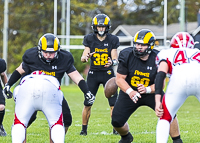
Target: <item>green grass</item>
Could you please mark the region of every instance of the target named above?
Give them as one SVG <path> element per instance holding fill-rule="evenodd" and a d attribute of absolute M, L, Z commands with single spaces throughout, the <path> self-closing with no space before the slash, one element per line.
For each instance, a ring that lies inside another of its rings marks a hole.
<path fill-rule="evenodd" d="M 120 135 L 112 135 L 112 129 L 110 115 L 110 109 L 108 105 L 108 102 L 104 95 L 102 85 L 100 88 L 97 95 L 96 100 L 92 108 L 92 112 L 89 123 L 88 132 L 88 136 L 80 136 L 79 134 L 81 130 L 82 118 L 83 99 L 84 99 L 83 95 L 79 88 L 75 85 L 69 85 L 71 86 L 61 88 L 70 107 L 72 115 L 73 120 L 72 124 L 67 133 L 65 137 L 65 142 L 70 143 L 117 143 L 120 139 Z M 177 114 L 182 138 L 184 143 L 195 143 L 200 142 L 200 133 L 199 129 L 200 127 L 199 122 L 200 114 L 199 116 L 200 111 L 199 104 L 198 100 L 194 97 L 189 97 L 184 104 L 180 109 Z M 155 143 L 155 135 L 157 120 L 157 118 L 153 110 L 147 107 L 141 107 L 132 115 L 128 122 L 129 123 L 130 131 L 134 137 L 134 143 Z M 49 143 L 49 136 L 48 125 L 45 117 L 42 112 L 38 112 L 38 117 L 36 121 L 27 129 L 27 143 Z M 6 107 L 6 112 L 3 124 L 9 136 L 4 137 L 0 137 L 0 143 L 11 143 L 11 127 L 13 122 L 14 116 L 14 100 L 7 100 Z M 172 143 L 170 136 L 168 142 L 168 143 Z"/>

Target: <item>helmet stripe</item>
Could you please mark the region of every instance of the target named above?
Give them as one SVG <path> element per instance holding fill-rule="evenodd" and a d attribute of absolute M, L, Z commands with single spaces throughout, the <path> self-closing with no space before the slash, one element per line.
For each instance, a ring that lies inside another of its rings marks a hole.
<path fill-rule="evenodd" d="M 96 25 L 98 24 L 97 19 L 97 17 L 94 17 L 93 21 L 95 26 Z"/>
<path fill-rule="evenodd" d="M 58 49 L 58 45 L 59 41 L 57 37 L 55 37 L 54 42 L 54 51 L 57 51 Z"/>
<path fill-rule="evenodd" d="M 110 20 L 109 17 L 106 17 L 104 23 L 105 25 L 109 25 L 108 24 Z"/>
<path fill-rule="evenodd" d="M 151 39 L 151 37 L 155 36 L 150 32 L 148 32 L 145 36 L 143 40 L 144 42 L 144 44 L 148 44 L 150 39 Z"/>
<path fill-rule="evenodd" d="M 41 38 L 42 46 L 42 50 L 44 50 L 44 52 L 47 48 L 47 40 L 44 36 Z"/>
<path fill-rule="evenodd" d="M 139 32 L 138 31 L 135 35 L 134 40 L 135 43 L 137 41 Z"/>

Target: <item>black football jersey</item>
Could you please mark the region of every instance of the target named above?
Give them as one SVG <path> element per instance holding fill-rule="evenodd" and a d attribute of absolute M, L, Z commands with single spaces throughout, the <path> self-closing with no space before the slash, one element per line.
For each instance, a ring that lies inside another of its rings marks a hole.
<path fill-rule="evenodd" d="M 125 75 L 127 75 L 126 79 L 125 79 L 128 84 L 135 90 L 137 91 L 137 84 L 142 84 L 146 87 L 151 85 L 155 83 L 154 82 L 157 72 L 157 69 L 155 61 L 156 56 L 158 52 L 157 50 L 152 50 L 147 61 L 143 61 L 140 59 L 134 56 L 132 46 L 121 51 L 119 55 L 119 65 L 117 71 L 119 73 Z"/>
<path fill-rule="evenodd" d="M 120 44 L 119 42 L 119 38 L 116 36 L 109 33 L 107 33 L 105 40 L 101 41 L 97 38 L 96 34 L 92 33 L 85 36 L 84 35 L 83 45 L 90 48 L 90 53 L 95 52 L 91 58 L 90 63 L 90 69 L 93 70 L 107 70 L 112 69 L 112 66 L 111 66 L 107 68 L 104 67 L 105 65 L 108 61 L 108 57 L 111 57 L 111 51 L 112 49 L 116 49 L 118 48 Z"/>
<path fill-rule="evenodd" d="M 5 60 L 0 58 L 0 73 L 2 73 L 6 71 L 6 64 Z M 2 91 L 2 86 L 0 81 L 0 88 Z"/>
<path fill-rule="evenodd" d="M 38 49 L 37 47 L 33 47 L 35 48 L 28 49 L 24 54 L 22 58 L 23 62 L 22 63 L 22 67 L 25 71 L 26 72 L 24 76 L 29 74 L 33 72 L 34 71 L 39 70 L 44 72 L 45 74 L 50 75 L 51 75 L 57 78 L 60 83 L 61 83 L 61 80 L 65 72 L 68 74 L 76 70 L 76 69 L 73 64 L 74 64 L 74 60 L 72 55 L 70 52 L 62 50 L 59 51 L 58 59 L 50 63 L 46 63 L 41 60 L 38 55 Z"/>

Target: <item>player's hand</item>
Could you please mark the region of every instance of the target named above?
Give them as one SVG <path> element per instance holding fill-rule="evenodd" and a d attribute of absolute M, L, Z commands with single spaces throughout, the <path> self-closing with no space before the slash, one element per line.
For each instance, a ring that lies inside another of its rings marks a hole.
<path fill-rule="evenodd" d="M 108 57 L 108 61 L 104 67 L 108 67 L 112 66 L 112 61 L 110 57 Z"/>
<path fill-rule="evenodd" d="M 8 99 L 12 98 L 12 92 L 10 90 L 10 86 L 7 84 L 5 84 L 5 86 L 3 90 L 3 94 L 6 99 Z"/>
<path fill-rule="evenodd" d="M 137 89 L 140 94 L 142 94 L 146 93 L 146 87 L 142 84 L 137 84 L 138 88 Z"/>
<path fill-rule="evenodd" d="M 85 61 L 88 62 L 88 59 L 92 57 L 92 56 L 95 52 L 91 53 L 88 53 L 86 56 Z"/>
<path fill-rule="evenodd" d="M 88 92 L 84 95 L 87 100 L 89 105 L 93 105 L 93 104 L 95 100 L 95 97 L 90 91 Z"/>
<path fill-rule="evenodd" d="M 156 114 L 157 117 L 161 118 L 163 115 L 164 111 L 162 105 L 162 103 L 160 102 L 156 102 L 155 110 Z"/>
<path fill-rule="evenodd" d="M 140 99 L 141 97 L 140 93 L 136 92 L 138 91 L 132 91 L 129 95 L 129 97 L 134 101 L 132 102 L 137 103 L 139 97 Z"/>

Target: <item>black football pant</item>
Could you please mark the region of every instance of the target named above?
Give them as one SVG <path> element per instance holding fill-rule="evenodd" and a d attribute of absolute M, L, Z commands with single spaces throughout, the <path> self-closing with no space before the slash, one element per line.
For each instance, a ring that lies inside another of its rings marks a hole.
<path fill-rule="evenodd" d="M 96 94 L 101 83 L 102 83 L 104 88 L 106 83 L 110 78 L 115 77 L 114 72 L 113 70 L 97 71 L 89 70 L 87 78 L 87 82 L 89 89 L 94 96 L 96 96 Z M 114 106 L 114 104 L 115 104 L 118 93 L 115 94 L 115 95 L 109 98 L 108 99 L 109 104 L 110 106 Z M 91 105 L 87 105 L 87 101 L 84 101 L 84 105 L 86 106 L 90 106 Z"/>

